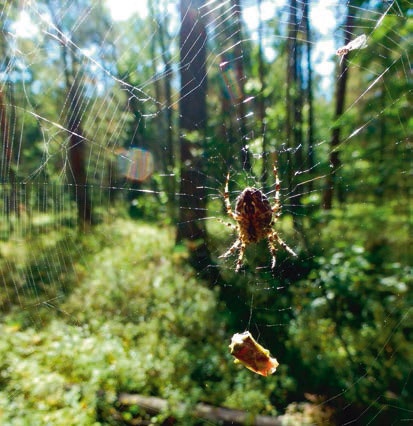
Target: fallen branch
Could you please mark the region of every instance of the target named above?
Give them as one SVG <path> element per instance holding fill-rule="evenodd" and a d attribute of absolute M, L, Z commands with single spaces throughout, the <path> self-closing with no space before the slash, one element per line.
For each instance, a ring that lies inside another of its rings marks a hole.
<path fill-rule="evenodd" d="M 199 403 L 194 408 L 192 414 L 193 416 L 204 419 L 217 422 L 221 421 L 228 422 L 234 425 L 246 425 L 244 424 L 259 426 L 281 426 L 282 424 L 280 417 L 275 417 L 259 415 L 254 416 L 244 411 L 212 406 L 204 403 Z M 131 405 L 136 405 L 143 408 L 149 412 L 154 413 L 165 411 L 168 407 L 168 403 L 166 400 L 156 397 L 151 397 L 134 394 L 121 393 L 118 398 L 118 402 L 122 405 L 128 406 Z"/>

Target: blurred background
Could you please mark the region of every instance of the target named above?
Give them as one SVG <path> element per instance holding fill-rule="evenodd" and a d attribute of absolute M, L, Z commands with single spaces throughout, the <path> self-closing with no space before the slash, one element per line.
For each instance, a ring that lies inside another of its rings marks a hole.
<path fill-rule="evenodd" d="M 232 0 L 148 0 L 142 1 L 22 0 L 0 2 L 0 135 L 0 424 L 10 425 L 272 424 L 276 425 L 403 424 L 413 419 L 412 219 L 413 51 L 413 7 L 410 1 Z M 278 165 L 282 211 L 273 227 L 298 256 L 279 248 L 273 270 L 267 240 L 247 246 L 242 270 L 235 272 L 237 254 L 219 259 L 238 238 L 224 204 L 224 186 L 229 172 L 229 196 L 234 210 L 237 196 L 248 186 L 260 189 L 273 204 L 275 197 L 274 165 Z M 232 334 L 247 330 L 281 363 L 273 375 L 265 378 L 235 364 L 228 348 Z M 363 34 L 367 45 L 335 53 Z"/>

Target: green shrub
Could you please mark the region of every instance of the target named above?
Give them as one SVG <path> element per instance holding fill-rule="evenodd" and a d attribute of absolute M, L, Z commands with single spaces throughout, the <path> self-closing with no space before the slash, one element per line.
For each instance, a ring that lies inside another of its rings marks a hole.
<path fill-rule="evenodd" d="M 117 396 L 121 391 L 164 397 L 169 403 L 169 412 L 191 424 L 188 416 L 192 405 L 200 401 L 263 413 L 275 413 L 271 400 L 282 383 L 283 372 L 270 378 L 261 378 L 234 364 L 228 346 L 231 337 L 226 329 L 224 310 L 218 299 L 218 292 L 208 288 L 183 261 L 183 254 L 175 255 L 172 229 L 119 220 L 114 223 L 100 226 L 91 234 L 79 240 L 77 261 L 72 264 L 78 281 L 73 283 L 71 277 L 67 295 L 61 299 L 38 304 L 26 310 L 12 310 L 1 326 L 0 361 L 0 423 L 8 425 L 66 425 L 121 424 L 120 415 L 129 419 L 144 415 L 133 406 L 121 412 L 115 409 Z M 56 279 L 59 286 L 65 288 L 65 275 Z M 159 422 L 167 415 L 162 413 L 152 419 L 153 423 Z M 35 318 L 33 326 L 28 326 L 28 317 Z M 46 322 L 36 319 L 48 317 Z M 182 401 L 187 409 L 182 412 Z"/>
<path fill-rule="evenodd" d="M 299 386 L 310 391 L 331 397 L 337 395 L 359 406 L 369 406 L 382 395 L 381 401 L 374 404 L 379 412 L 387 408 L 386 395 L 398 400 L 396 405 L 407 408 L 413 396 L 407 391 L 405 384 L 410 371 L 413 352 L 411 341 L 411 325 L 409 325 L 409 313 L 412 303 L 411 294 L 408 290 L 412 282 L 412 270 L 397 263 L 383 265 L 379 268 L 370 261 L 372 255 L 359 246 L 348 246 L 326 257 L 317 259 L 317 264 L 307 279 L 294 286 L 294 300 L 295 318 L 291 323 L 289 329 L 290 333 L 289 346 L 291 351 L 298 353 L 304 375 Z"/>

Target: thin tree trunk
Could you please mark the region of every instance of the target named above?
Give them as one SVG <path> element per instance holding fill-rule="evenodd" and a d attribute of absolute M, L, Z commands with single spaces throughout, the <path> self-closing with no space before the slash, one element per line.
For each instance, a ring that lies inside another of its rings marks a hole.
<path fill-rule="evenodd" d="M 287 52 L 286 86 L 286 144 L 288 149 L 287 156 L 287 177 L 288 187 L 291 188 L 292 184 L 292 161 L 291 150 L 294 146 L 294 124 L 293 120 L 295 112 L 294 94 L 297 88 L 296 86 L 297 76 L 296 62 L 297 58 L 297 36 L 296 13 L 296 0 L 290 0 L 288 29 Z"/>
<path fill-rule="evenodd" d="M 3 187 L 4 193 L 4 213 L 7 218 L 12 213 L 19 214 L 18 203 L 16 189 L 16 179 L 15 172 L 13 169 L 13 150 L 9 122 L 9 117 L 4 94 L 2 90 L 0 90 L 0 124 L 1 146 L 1 177 L 0 182 L 3 184 L 7 184 Z"/>
<path fill-rule="evenodd" d="M 225 173 L 227 173 L 231 165 L 232 160 L 234 157 L 233 147 L 234 145 L 233 143 L 236 139 L 234 133 L 235 133 L 233 123 L 231 112 L 231 96 L 229 92 L 229 88 L 227 87 L 228 91 L 223 90 L 220 97 L 220 101 L 221 111 L 219 116 L 221 117 L 219 129 L 219 140 L 230 142 L 228 143 L 222 144 L 221 148 L 223 157 L 227 160 L 225 167 Z M 222 56 L 221 64 L 225 62 L 225 58 L 226 57 Z M 225 73 L 225 70 L 221 70 L 221 72 Z M 224 211 L 226 211 L 223 204 Z"/>
<path fill-rule="evenodd" d="M 387 136 L 386 132 L 387 124 L 387 115 L 383 114 L 380 120 L 379 133 L 379 155 L 378 164 L 385 164 L 386 152 L 386 144 Z M 380 175 L 380 182 L 375 192 L 378 199 L 378 204 L 382 205 L 385 198 L 385 190 L 388 177 L 387 173 L 384 170 Z M 386 111 L 386 83 L 383 78 L 381 82 L 380 99 L 380 105 L 381 111 Z"/>
<path fill-rule="evenodd" d="M 248 147 L 248 143 L 246 119 L 245 92 L 245 76 L 243 60 L 242 41 L 242 18 L 240 0 L 232 0 L 233 5 L 237 15 L 236 20 L 236 30 L 234 36 L 234 46 L 235 64 L 236 76 L 240 91 L 241 97 L 238 101 L 238 110 L 240 127 L 241 141 L 241 160 L 243 169 L 251 173 L 251 156 Z"/>
<path fill-rule="evenodd" d="M 309 17 L 309 6 L 310 0 L 304 0 L 304 21 L 306 40 L 306 51 L 307 73 L 307 95 L 308 111 L 307 122 L 308 126 L 307 135 L 307 165 L 310 172 L 313 168 L 315 163 L 314 154 L 314 119 L 313 96 L 313 88 L 312 65 L 312 38 Z M 313 188 L 313 184 L 311 178 L 309 181 L 307 190 L 311 192 Z"/>
<path fill-rule="evenodd" d="M 69 171 L 71 180 L 73 185 L 73 195 L 77 205 L 77 211 L 78 223 L 81 229 L 85 229 L 92 224 L 92 211 L 90 198 L 88 190 L 86 169 L 85 162 L 85 142 L 81 126 L 81 104 L 79 92 L 80 88 L 77 82 L 77 74 L 74 67 L 77 61 L 73 54 L 71 58 L 72 68 L 70 73 L 67 58 L 68 50 L 66 45 L 62 45 L 62 54 L 66 84 L 67 98 L 67 107 L 66 116 L 68 131 L 70 131 L 68 156 L 70 169 Z"/>
<path fill-rule="evenodd" d="M 202 172 L 202 168 L 204 159 L 200 153 L 204 151 L 206 124 L 206 92 L 207 88 L 206 71 L 206 47 L 207 37 L 205 25 L 198 12 L 198 8 L 202 5 L 202 0 L 181 0 L 180 5 L 181 18 L 180 41 L 180 61 L 181 89 L 179 105 L 180 115 L 179 123 L 181 136 L 180 137 L 181 175 L 179 201 L 179 222 L 178 220 L 176 242 L 181 243 L 185 242 L 190 250 L 190 260 L 193 266 L 205 274 L 211 262 L 211 257 L 206 242 L 207 235 L 204 221 L 206 210 L 206 174 Z"/>
<path fill-rule="evenodd" d="M 296 150 L 295 155 L 295 163 L 298 168 L 302 168 L 304 162 L 303 159 L 303 112 L 303 103 L 305 95 L 303 88 L 303 70 L 302 66 L 303 46 L 303 41 L 298 39 L 298 34 L 303 32 L 304 22 L 302 17 L 305 12 L 305 3 L 301 3 L 301 13 L 300 15 L 296 9 L 295 16 L 296 39 L 295 58 L 295 89 L 293 94 L 294 114 L 294 142 Z M 298 198 L 296 198 L 297 202 Z"/>
<path fill-rule="evenodd" d="M 170 58 L 167 52 L 167 47 L 166 45 L 170 38 L 167 32 L 167 22 L 162 22 L 159 26 L 159 39 L 164 67 L 164 83 L 167 125 L 166 132 L 166 169 L 168 176 L 166 177 L 168 196 L 168 209 L 170 218 L 174 223 L 175 219 L 175 201 L 176 183 L 174 171 L 175 169 L 175 162 L 173 134 L 173 111 L 171 107 L 172 101 L 172 90 L 171 86 L 172 74 L 172 70 Z"/>
<path fill-rule="evenodd" d="M 14 165 L 15 159 L 15 155 L 13 152 L 13 128 L 9 125 L 13 122 L 16 127 L 15 116 L 13 97 L 13 83 L 3 84 L 4 89 L 8 88 L 8 92 L 0 89 L 0 126 L 1 148 L 0 182 L 3 186 L 3 192 L 4 214 L 7 218 L 12 213 L 19 215 L 20 213 L 18 196 L 16 182 L 16 174 Z M 8 45 L 3 32 L 0 38 L 0 50 L 3 60 L 3 64 L 6 68 L 10 61 L 8 54 Z M 1 23 L 5 24 L 4 16 Z M 7 108 L 7 105 L 11 105 L 11 108 Z"/>
<path fill-rule="evenodd" d="M 173 111 L 171 107 L 172 91 L 171 85 L 172 75 L 172 68 L 167 46 L 170 41 L 170 38 L 167 30 L 168 22 L 166 16 L 161 15 L 159 2 L 152 0 L 148 2 L 151 19 L 156 23 L 156 31 L 157 37 L 151 38 L 151 49 L 152 65 L 154 76 L 158 71 L 157 56 L 156 47 L 158 43 L 161 54 L 163 69 L 163 80 L 156 78 L 154 82 L 156 99 L 161 100 L 163 94 L 164 98 L 163 106 L 160 101 L 157 105 L 157 110 L 162 120 L 160 127 L 157 131 L 159 140 L 166 140 L 166 145 L 159 154 L 161 159 L 163 172 L 165 176 L 164 181 L 167 197 L 167 204 L 168 216 L 173 224 L 176 220 L 175 204 L 176 182 L 176 178 L 174 173 L 175 163 L 175 157 L 173 139 L 173 126 L 172 115 Z M 165 112 L 166 118 L 166 124 L 161 113 Z M 162 93 L 161 86 L 162 80 L 164 93 Z"/>
<path fill-rule="evenodd" d="M 85 140 L 83 136 L 83 132 L 81 127 L 80 110 L 81 105 L 78 92 L 79 88 L 75 78 L 72 84 L 68 89 L 68 129 L 70 133 L 69 142 L 69 158 L 70 170 L 73 183 L 73 192 L 77 204 L 78 218 L 78 222 L 82 230 L 92 224 L 92 210 L 90 197 L 87 182 L 87 175 L 85 163 Z"/>
<path fill-rule="evenodd" d="M 69 62 L 69 50 L 66 44 L 62 40 L 61 45 L 61 56 L 64 69 L 66 91 L 67 93 L 67 104 L 66 115 L 67 129 L 69 133 L 69 144 L 68 157 L 70 170 L 69 171 L 73 187 L 72 191 L 77 207 L 78 226 L 85 231 L 89 226 L 93 224 L 92 215 L 92 207 L 91 200 L 87 183 L 87 175 L 85 157 L 85 140 L 81 125 L 81 107 L 82 105 L 80 92 L 81 86 L 79 83 L 79 63 L 72 50 Z M 49 10 L 52 16 L 54 23 L 60 34 L 64 33 L 60 26 L 52 5 L 49 3 Z"/>
<path fill-rule="evenodd" d="M 297 21 L 297 0 L 290 0 L 288 31 L 287 53 L 288 57 L 287 64 L 287 79 L 286 98 L 287 102 L 286 129 L 286 135 L 288 151 L 287 156 L 287 176 L 290 198 L 293 201 L 289 208 L 293 212 L 293 219 L 294 227 L 300 234 L 302 230 L 301 215 L 294 214 L 302 208 L 300 194 L 294 191 L 293 177 L 297 166 L 301 168 L 303 164 L 302 152 L 302 120 L 302 101 L 303 97 L 302 88 L 302 84 L 301 51 L 297 41 L 297 37 L 299 24 Z M 291 153 L 294 152 L 294 157 Z"/>
<path fill-rule="evenodd" d="M 326 185 L 323 196 L 323 208 L 329 211 L 332 207 L 334 191 L 336 184 L 336 173 L 341 164 L 339 156 L 340 133 L 341 128 L 339 123 L 332 128 L 332 136 L 330 144 L 330 172 L 327 177 Z M 339 78 L 337 79 L 336 92 L 336 97 L 335 116 L 334 121 L 337 122 L 343 113 L 345 104 L 345 97 L 348 74 L 347 59 L 345 56 L 339 68 Z M 345 44 L 349 43 L 351 38 L 354 16 L 348 10 L 346 18 L 345 30 Z"/>
<path fill-rule="evenodd" d="M 265 86 L 263 50 L 263 27 L 261 9 L 262 4 L 262 0 L 258 0 L 258 17 L 259 21 L 258 32 L 258 74 L 260 85 L 260 93 L 258 97 L 258 116 L 260 123 L 260 132 L 262 139 L 262 150 L 263 158 L 261 178 L 261 183 L 265 191 L 267 186 L 269 165 L 268 159 L 267 146 L 267 140 L 265 136 L 266 125 L 265 120 L 265 100 L 264 96 Z"/>

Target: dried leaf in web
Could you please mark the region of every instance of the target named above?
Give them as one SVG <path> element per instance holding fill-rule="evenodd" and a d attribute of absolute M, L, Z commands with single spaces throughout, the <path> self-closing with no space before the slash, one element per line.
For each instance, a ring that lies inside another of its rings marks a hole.
<path fill-rule="evenodd" d="M 236 358 L 235 362 L 243 364 L 247 368 L 254 372 L 263 376 L 267 376 L 274 373 L 279 364 L 277 360 L 271 357 L 269 351 L 255 341 L 250 332 L 246 331 L 246 332 L 234 334 L 231 340 L 231 344 L 229 346 L 231 354 Z"/>

